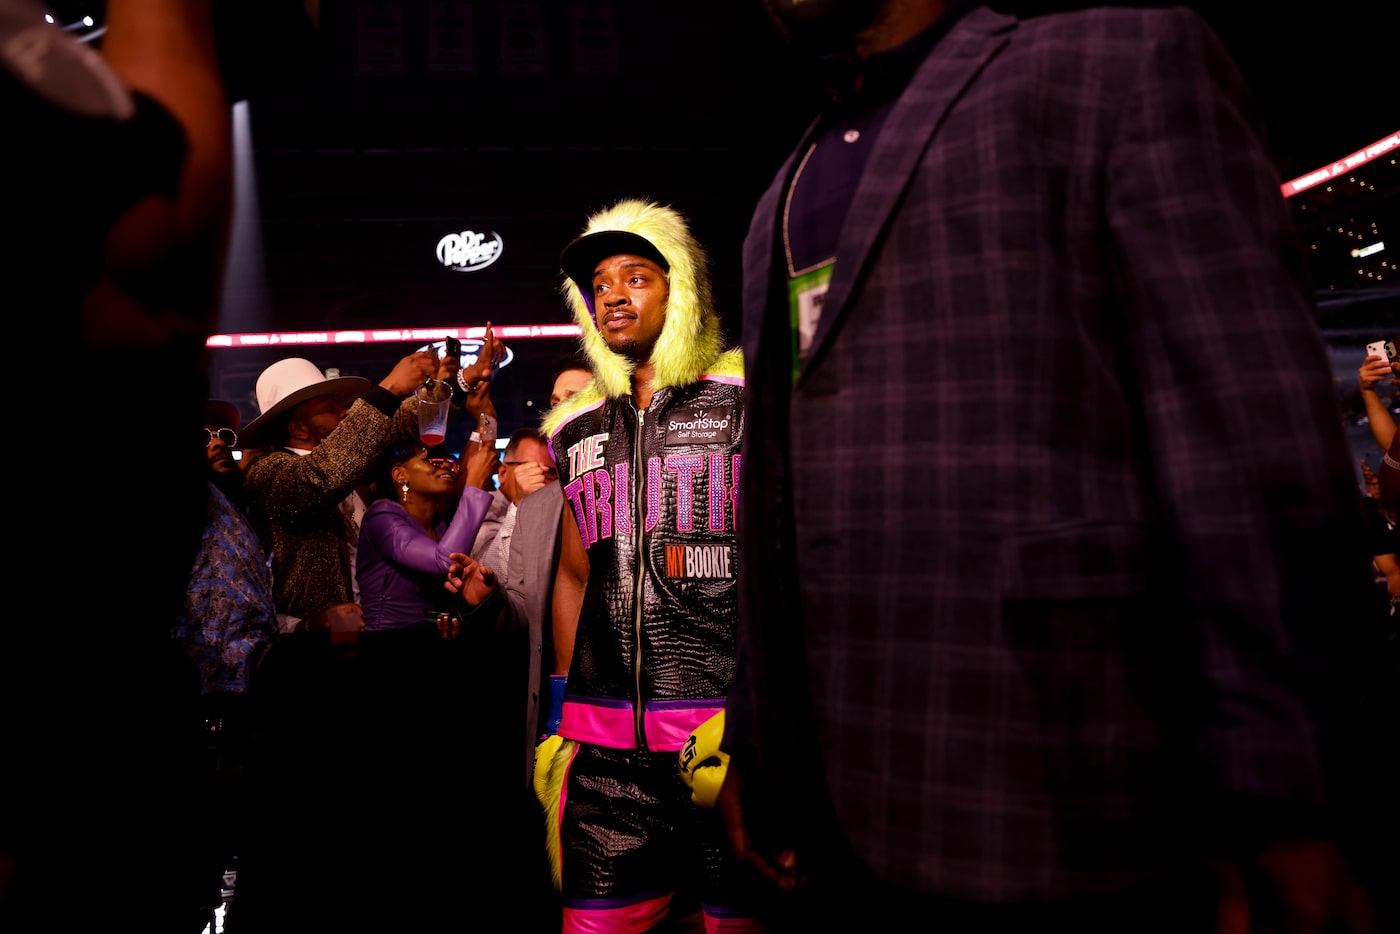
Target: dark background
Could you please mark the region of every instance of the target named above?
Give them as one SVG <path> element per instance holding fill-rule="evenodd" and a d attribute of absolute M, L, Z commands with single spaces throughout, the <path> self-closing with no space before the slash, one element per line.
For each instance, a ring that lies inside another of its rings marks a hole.
<path fill-rule="evenodd" d="M 327 3 L 315 35 L 298 40 L 315 61 L 257 59 L 245 78 L 257 198 L 241 216 L 257 214 L 256 243 L 237 243 L 218 331 L 571 323 L 558 291 L 558 253 L 591 213 L 624 195 L 650 198 L 681 208 L 710 253 L 717 301 L 731 339 L 738 334 L 738 251 L 753 204 L 812 111 L 812 98 L 782 66 L 782 48 L 759 3 L 689 4 L 643 2 L 575 3 L 552 1 L 535 3 Z M 534 421 L 550 390 L 549 366 L 573 341 L 531 339 L 511 343 L 514 361 L 499 373 L 493 393 L 503 432 Z M 287 350 L 214 350 L 215 391 L 256 415 L 250 390 L 258 372 Z M 439 265 L 433 247 L 444 234 L 465 230 L 496 232 L 504 242 L 503 257 L 486 269 L 466 273 Z M 377 379 L 418 343 L 296 349 L 320 364 Z M 470 47 L 470 64 L 453 73 L 441 45 L 460 41 Z M 397 26 L 375 32 L 376 15 Z M 279 67 L 286 80 L 266 80 Z"/>
<path fill-rule="evenodd" d="M 301 0 L 219 0 L 221 59 L 239 106 L 240 184 L 234 243 L 218 326 L 219 333 L 571 322 L 558 292 L 558 253 L 590 213 L 623 196 L 645 196 L 681 208 L 710 253 L 718 306 L 730 338 L 738 334 L 739 251 L 753 205 L 814 111 L 815 89 L 787 52 L 758 0 L 469 2 L 322 0 L 314 27 Z M 1256 94 L 1282 181 L 1304 174 L 1397 131 L 1394 2 L 1332 2 L 1296 8 L 1221 1 L 1193 4 L 1218 30 Z M 1394 249 L 1358 271 L 1348 255 L 1359 235 L 1396 241 L 1397 154 L 1393 153 L 1334 187 L 1289 199 L 1301 233 L 1316 255 L 1321 324 L 1332 345 L 1343 408 L 1354 408 L 1355 371 L 1363 343 L 1400 331 L 1394 280 L 1386 281 Z M 268 362 L 294 354 L 376 381 L 420 342 L 211 350 L 212 392 L 239 405 L 246 421 L 257 414 L 252 384 Z M 513 363 L 500 372 L 493 391 L 503 434 L 535 420 L 551 385 L 547 367 L 573 344 L 565 338 L 512 341 Z M 434 246 L 443 235 L 466 230 L 495 232 L 505 242 L 502 257 L 487 268 L 468 273 L 438 264 Z M 100 29 L 101 3 L 71 0 L 51 4 L 64 22 L 95 11 Z M 1030 16 L 1075 4 L 1003 0 L 992 5 Z"/>

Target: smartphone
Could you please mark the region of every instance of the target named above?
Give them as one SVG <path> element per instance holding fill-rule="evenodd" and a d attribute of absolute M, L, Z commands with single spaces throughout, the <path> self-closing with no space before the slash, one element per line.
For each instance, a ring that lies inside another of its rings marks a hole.
<path fill-rule="evenodd" d="M 490 414 L 482 413 L 479 417 L 477 433 L 479 437 L 481 447 L 494 447 L 497 437 L 497 419 Z"/>
<path fill-rule="evenodd" d="M 1391 357 L 1387 350 L 1387 341 L 1377 341 L 1366 344 L 1366 357 L 1379 357 L 1389 364 L 1391 361 Z"/>
<path fill-rule="evenodd" d="M 448 356 L 455 357 L 460 363 L 461 357 L 461 343 L 459 339 L 450 336 L 446 338 L 446 344 L 444 356 Z"/>

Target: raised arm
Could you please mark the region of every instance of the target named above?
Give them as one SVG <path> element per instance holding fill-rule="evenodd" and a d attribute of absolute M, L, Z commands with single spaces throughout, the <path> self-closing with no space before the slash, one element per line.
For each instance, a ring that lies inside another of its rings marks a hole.
<path fill-rule="evenodd" d="M 1383 459 L 1377 473 L 1379 497 L 1382 502 L 1393 505 L 1400 501 L 1400 431 L 1393 434 L 1390 446 Z"/>
<path fill-rule="evenodd" d="M 1367 356 L 1358 371 L 1360 390 L 1367 418 L 1373 435 L 1381 451 L 1389 450 L 1396 431 L 1396 425 L 1393 417 L 1380 395 L 1381 384 L 1392 378 L 1395 367 L 1400 365 L 1389 363 L 1382 357 Z"/>
<path fill-rule="evenodd" d="M 375 509 L 367 513 L 361 529 L 361 536 L 389 561 L 397 566 L 422 573 L 446 575 L 453 564 L 452 553 L 466 551 L 480 526 L 491 500 L 490 494 L 480 489 L 468 487 L 463 490 L 461 499 L 446 532 L 439 541 L 434 541 L 417 521 L 397 509 Z"/>
<path fill-rule="evenodd" d="M 212 290 L 220 278 L 232 208 L 232 125 L 215 46 L 213 9 L 209 0 L 108 0 L 106 11 L 108 27 L 102 42 L 102 58 L 130 89 L 144 93 L 162 104 L 183 128 L 188 148 L 182 171 L 174 218 L 178 237 L 193 248 L 182 254 L 182 263 L 198 262 L 206 289 L 198 295 L 185 296 L 195 301 L 211 300 L 216 293 Z"/>

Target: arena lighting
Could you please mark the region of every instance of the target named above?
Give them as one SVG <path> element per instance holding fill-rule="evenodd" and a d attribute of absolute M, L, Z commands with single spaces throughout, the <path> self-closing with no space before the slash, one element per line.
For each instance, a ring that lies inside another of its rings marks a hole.
<path fill-rule="evenodd" d="M 379 328 L 284 332 L 261 332 L 211 335 L 206 341 L 206 347 L 221 349 L 262 348 L 279 346 L 330 345 L 412 342 L 438 342 L 450 337 L 479 344 L 485 333 L 485 326 L 456 327 Z M 578 325 L 547 324 L 543 325 L 493 325 L 494 336 L 504 341 L 537 338 L 578 338 L 582 333 Z"/>
<path fill-rule="evenodd" d="M 459 364 L 465 368 L 476 363 L 485 340 L 477 339 L 467 339 L 460 342 Z M 417 348 L 418 352 L 430 351 L 440 358 L 446 355 L 446 341 L 442 340 L 428 343 Z M 503 369 L 514 360 L 514 351 L 506 345 L 504 354 L 494 363 L 494 368 L 498 370 Z"/>
<path fill-rule="evenodd" d="M 509 442 L 509 438 L 498 438 L 494 445 L 498 451 L 503 451 Z M 242 459 L 243 453 L 242 448 L 234 448 L 231 453 L 234 460 L 238 461 Z M 207 925 L 204 932 L 208 931 Z M 454 456 L 454 460 L 459 459 Z"/>
<path fill-rule="evenodd" d="M 66 32 L 73 33 L 73 37 L 77 42 L 88 43 L 93 42 L 105 34 L 106 29 L 105 25 L 99 27 L 91 15 L 84 15 L 78 20 L 68 23 L 59 23 L 53 14 L 49 12 L 44 12 L 43 17 L 46 22 L 53 25 L 57 25 Z"/>
<path fill-rule="evenodd" d="M 1346 172 L 1400 147 L 1400 130 L 1358 151 L 1328 165 L 1282 184 L 1282 192 L 1285 197 L 1290 197 L 1323 182 L 1329 181 Z"/>

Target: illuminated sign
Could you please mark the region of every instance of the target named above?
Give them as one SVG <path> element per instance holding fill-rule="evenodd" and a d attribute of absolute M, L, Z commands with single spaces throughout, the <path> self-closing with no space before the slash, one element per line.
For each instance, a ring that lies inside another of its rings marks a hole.
<path fill-rule="evenodd" d="M 1362 258 L 1382 251 L 1386 248 L 1383 241 L 1379 241 L 1364 248 L 1353 249 L 1350 254 L 1354 258 Z"/>
<path fill-rule="evenodd" d="M 469 367 L 477 361 L 484 341 L 480 339 L 461 340 L 461 354 L 458 360 L 462 368 Z M 440 358 L 446 354 L 446 340 L 433 342 L 417 348 L 418 351 L 431 351 Z M 495 365 L 495 369 L 502 369 L 509 365 L 514 359 L 514 352 L 506 345 L 504 353 Z"/>
<path fill-rule="evenodd" d="M 449 336 L 463 340 L 464 350 L 470 344 L 479 349 L 485 330 L 485 326 L 457 327 L 375 328 L 356 330 L 287 332 L 266 332 L 211 335 L 206 341 L 207 347 L 230 349 L 287 345 L 330 345 L 405 342 L 411 341 L 441 343 Z M 543 325 L 494 325 L 494 336 L 503 341 L 537 338 L 577 338 L 582 334 L 577 324 L 547 324 Z"/>
<path fill-rule="evenodd" d="M 1400 146 L 1400 132 L 1388 136 L 1329 165 L 1294 179 L 1283 184 L 1282 191 L 1285 197 L 1289 197 L 1321 183 L 1331 180 Z"/>
<path fill-rule="evenodd" d="M 477 271 L 494 263 L 503 253 L 503 240 L 496 232 L 480 233 L 470 230 L 464 230 L 459 233 L 451 233 L 441 238 L 436 245 L 436 257 L 441 264 L 456 271 L 469 272 Z"/>

